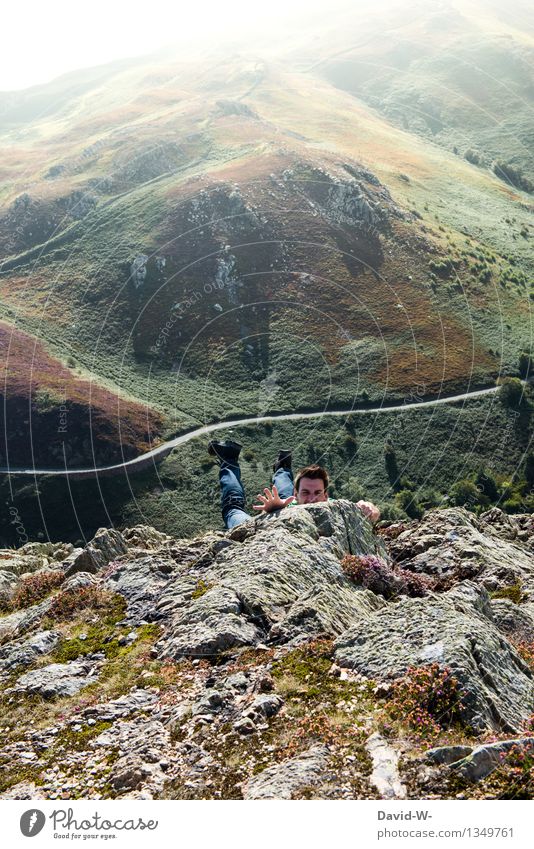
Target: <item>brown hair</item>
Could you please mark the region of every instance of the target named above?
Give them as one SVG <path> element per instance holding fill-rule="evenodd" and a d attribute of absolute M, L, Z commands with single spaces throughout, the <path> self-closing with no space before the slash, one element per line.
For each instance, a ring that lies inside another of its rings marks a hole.
<path fill-rule="evenodd" d="M 324 484 L 324 490 L 327 491 L 329 483 L 329 476 L 326 469 L 316 464 L 301 468 L 296 475 L 294 484 L 295 492 L 298 493 L 299 489 L 300 481 L 304 476 L 312 479 L 321 479 Z"/>

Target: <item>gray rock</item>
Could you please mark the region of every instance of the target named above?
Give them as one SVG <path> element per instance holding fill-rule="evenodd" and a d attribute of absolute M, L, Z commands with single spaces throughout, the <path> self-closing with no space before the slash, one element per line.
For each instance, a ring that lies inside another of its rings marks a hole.
<path fill-rule="evenodd" d="M 162 614 L 157 612 L 157 602 L 166 588 L 176 567 L 172 558 L 168 555 L 150 554 L 140 554 L 117 562 L 110 573 L 104 578 L 103 585 L 106 589 L 119 593 L 125 598 L 128 604 L 127 620 L 130 624 L 135 625 L 161 618 Z M 195 582 L 191 581 L 193 587 Z"/>
<path fill-rule="evenodd" d="M 127 552 L 128 548 L 125 540 L 121 533 L 114 529 L 100 528 L 92 539 L 79 554 L 67 561 L 65 572 L 68 577 L 77 572 L 85 572 L 96 573 L 111 561 Z"/>
<path fill-rule="evenodd" d="M 168 548 L 173 541 L 173 537 L 161 532 L 150 526 L 144 525 L 138 525 L 121 531 L 128 548 L 137 548 L 149 551 L 157 551 L 163 548 Z"/>
<path fill-rule="evenodd" d="M 413 524 L 388 545 L 389 552 L 397 563 L 410 570 L 436 576 L 458 578 L 475 578 L 490 591 L 521 582 L 525 590 L 534 597 L 534 563 L 531 547 L 519 540 L 513 525 L 513 518 L 494 510 L 479 518 L 463 507 L 428 511 L 420 522 Z"/>
<path fill-rule="evenodd" d="M 0 570 L 0 595 L 6 598 L 11 598 L 16 588 L 18 581 L 16 575 L 10 571 Z"/>
<path fill-rule="evenodd" d="M 273 694 L 267 694 L 256 697 L 244 713 L 244 715 L 250 718 L 254 721 L 261 721 L 266 718 L 270 718 L 277 714 L 285 702 L 281 696 Z"/>
<path fill-rule="evenodd" d="M 15 639 L 22 634 L 38 625 L 41 620 L 46 614 L 51 604 L 51 598 L 46 598 L 41 602 L 28 608 L 14 612 L 6 616 L 0 617 L 0 643 Z"/>
<path fill-rule="evenodd" d="M 194 703 L 191 709 L 192 715 L 199 715 L 208 714 L 222 707 L 224 703 L 224 697 L 219 691 L 213 690 L 208 690 L 198 701 Z"/>
<path fill-rule="evenodd" d="M 144 689 L 134 689 L 128 693 L 108 702 L 92 705 L 86 708 L 81 715 L 85 718 L 92 718 L 101 721 L 112 721 L 129 715 L 138 711 L 150 710 L 158 701 L 158 697 L 155 692 Z"/>
<path fill-rule="evenodd" d="M 501 632 L 521 640 L 530 641 L 534 641 L 534 604 L 517 604 L 508 599 L 503 598 L 491 599 L 491 608 L 493 616 L 493 620 Z"/>
<path fill-rule="evenodd" d="M 38 656 L 46 654 L 53 650 L 61 638 L 61 633 L 57 631 L 43 631 L 37 633 L 25 641 L 21 641 L 9 644 L 0 648 L 0 669 L 6 671 L 14 669 L 21 666 L 30 666 Z"/>
<path fill-rule="evenodd" d="M 192 576 L 174 577 L 157 601 L 157 612 L 164 618 L 166 632 L 156 647 L 159 657 L 200 656 L 214 654 L 227 649 L 274 640 L 278 642 L 320 634 L 337 635 L 353 621 L 365 617 L 385 602 L 372 594 L 354 586 L 342 572 L 339 557 L 346 553 L 376 553 L 382 543 L 376 543 L 370 524 L 357 507 L 347 501 L 333 501 L 325 505 L 289 508 L 256 521 L 254 533 L 247 535 L 242 542 L 218 551 L 202 579 L 215 585 L 198 598 L 192 599 Z"/>
<path fill-rule="evenodd" d="M 159 658 L 188 656 L 201 657 L 212 656 L 229 649 L 252 644 L 260 640 L 261 632 L 243 614 L 243 605 L 235 592 L 224 587 L 216 587 L 195 600 L 168 625 L 166 634 L 156 645 Z"/>
<path fill-rule="evenodd" d="M 94 663 L 73 661 L 66 664 L 52 664 L 24 674 L 17 681 L 14 688 L 15 691 L 41 695 L 45 698 L 51 698 L 63 696 L 72 696 L 80 690 L 96 681 L 98 673 Z"/>
<path fill-rule="evenodd" d="M 87 586 L 95 586 L 98 584 L 98 580 L 92 573 L 86 572 L 77 572 L 63 582 L 62 587 L 62 591 L 70 590 Z"/>
<path fill-rule="evenodd" d="M 534 737 L 524 737 L 478 746 L 467 756 L 451 765 L 452 770 L 470 781 L 477 782 L 489 775 L 501 762 L 503 756 L 516 746 L 525 751 L 534 751 Z"/>
<path fill-rule="evenodd" d="M 220 682 L 220 686 L 225 689 L 242 693 L 246 691 L 250 682 L 244 672 L 238 672 L 225 678 Z"/>
<path fill-rule="evenodd" d="M 318 745 L 310 748 L 307 752 L 274 766 L 270 767 L 259 773 L 249 780 L 244 789 L 243 794 L 245 799 L 291 799 L 297 791 L 312 784 L 316 788 L 330 777 L 327 769 L 328 755 L 328 750 L 326 746 Z"/>
<path fill-rule="evenodd" d="M 478 731 L 490 729 L 516 732 L 534 711 L 534 683 L 531 671 L 494 625 L 487 592 L 469 582 L 464 582 L 444 595 L 431 594 L 424 598 L 402 598 L 371 614 L 369 618 L 351 627 L 336 642 L 336 662 L 378 681 L 402 677 L 410 666 L 419 666 L 436 662 L 443 668 L 448 666 L 459 682 L 466 720 Z"/>
<path fill-rule="evenodd" d="M 377 732 L 369 737 L 365 746 L 371 757 L 373 765 L 370 781 L 376 788 L 382 799 L 406 799 L 406 789 L 401 781 L 398 769 L 398 755 L 394 748 Z"/>
<path fill-rule="evenodd" d="M 452 745 L 450 746 L 438 747 L 428 750 L 425 754 L 426 758 L 433 763 L 440 764 L 444 764 L 448 765 L 468 756 L 472 751 L 472 747 L 460 745 Z"/>

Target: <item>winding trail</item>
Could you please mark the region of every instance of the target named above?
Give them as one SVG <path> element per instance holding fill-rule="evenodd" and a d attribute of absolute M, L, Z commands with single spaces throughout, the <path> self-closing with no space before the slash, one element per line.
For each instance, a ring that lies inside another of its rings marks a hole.
<path fill-rule="evenodd" d="M 329 416 L 365 415 L 399 411 L 456 402 L 495 393 L 500 387 L 494 386 L 459 394 L 400 404 L 382 404 L 376 407 L 352 408 L 341 410 L 275 414 L 222 421 L 202 426 L 173 438 L 142 454 L 135 458 L 112 465 L 79 469 L 63 469 L 0 467 L 0 474 L 21 475 L 53 475 L 76 479 L 101 475 L 114 475 L 122 471 L 131 472 L 139 471 L 152 464 L 156 458 L 161 459 L 168 454 L 176 447 L 185 444 L 191 440 L 217 431 L 250 424 L 283 420 L 293 420 L 317 418 Z"/>

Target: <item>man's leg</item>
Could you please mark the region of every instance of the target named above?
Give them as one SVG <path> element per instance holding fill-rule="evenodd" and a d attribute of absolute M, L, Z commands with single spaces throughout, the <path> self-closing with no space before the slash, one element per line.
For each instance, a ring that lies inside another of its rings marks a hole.
<path fill-rule="evenodd" d="M 223 519 L 226 527 L 231 528 L 251 518 L 245 511 L 245 494 L 241 479 L 241 475 L 238 458 L 241 449 L 241 445 L 230 440 L 222 441 L 212 440 L 208 446 L 208 452 L 218 460 L 220 468 L 219 476 L 221 491 L 221 507 Z"/>
<path fill-rule="evenodd" d="M 294 495 L 294 482 L 292 468 L 292 457 L 290 449 L 281 449 L 273 466 L 273 477 L 272 482 L 277 488 L 279 496 L 283 499 Z"/>
<path fill-rule="evenodd" d="M 225 526 L 229 529 L 248 520 L 251 516 L 244 511 L 245 503 L 245 494 L 241 479 L 240 468 L 237 462 L 233 463 L 223 460 L 220 465 L 219 477 L 221 490 L 221 508 L 223 519 Z"/>
<path fill-rule="evenodd" d="M 277 488 L 280 498 L 285 499 L 294 494 L 294 480 L 292 470 L 285 468 L 279 468 L 273 475 L 272 482 Z"/>

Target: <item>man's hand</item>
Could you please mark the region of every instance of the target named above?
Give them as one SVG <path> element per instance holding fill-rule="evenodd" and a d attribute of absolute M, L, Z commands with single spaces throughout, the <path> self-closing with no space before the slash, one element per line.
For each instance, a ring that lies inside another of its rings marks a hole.
<path fill-rule="evenodd" d="M 270 512 L 281 509 L 286 506 L 294 500 L 294 496 L 283 499 L 279 496 L 276 486 L 272 486 L 272 491 L 267 488 L 264 489 L 264 495 L 258 493 L 257 498 L 262 501 L 262 505 L 253 505 L 253 509 L 261 511 Z"/>
<path fill-rule="evenodd" d="M 380 511 L 378 507 L 372 503 L 364 500 L 361 500 L 356 503 L 356 505 L 369 519 L 373 524 L 377 522 L 380 517 Z"/>

